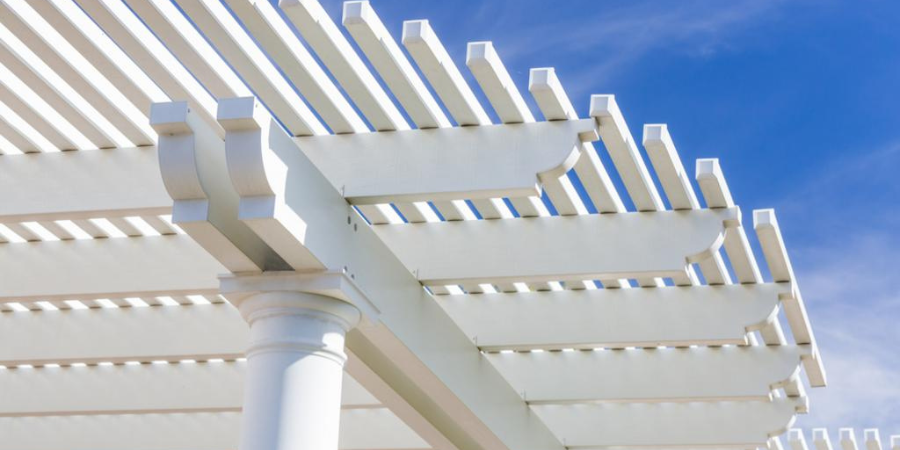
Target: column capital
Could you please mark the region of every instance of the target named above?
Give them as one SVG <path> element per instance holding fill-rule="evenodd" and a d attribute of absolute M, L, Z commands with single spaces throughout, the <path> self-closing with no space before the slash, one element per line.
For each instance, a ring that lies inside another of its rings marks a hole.
<path fill-rule="evenodd" d="M 297 307 L 331 313 L 341 316 L 345 307 L 352 308 L 357 316 L 351 327 L 361 320 L 366 324 L 373 325 L 378 324 L 380 312 L 353 280 L 353 275 L 342 271 L 325 271 L 310 273 L 302 273 L 291 271 L 273 271 L 254 274 L 230 274 L 220 276 L 220 293 L 239 309 L 246 320 L 259 315 L 259 309 L 276 309 Z M 308 306 L 303 306 L 303 302 L 309 302 Z M 300 298 L 317 300 L 296 300 Z M 287 295 L 292 293 L 298 296 Z"/>

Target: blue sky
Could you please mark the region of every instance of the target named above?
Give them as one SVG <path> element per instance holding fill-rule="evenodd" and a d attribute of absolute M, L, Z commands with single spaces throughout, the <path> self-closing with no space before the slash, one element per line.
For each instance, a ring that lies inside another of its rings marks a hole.
<path fill-rule="evenodd" d="M 829 387 L 811 391 L 811 413 L 798 419 L 798 427 L 880 427 L 884 436 L 900 432 L 900 287 L 897 283 L 900 246 L 898 199 L 900 195 L 900 111 L 894 107 L 900 96 L 900 2 L 882 1 L 691 0 L 660 2 L 638 1 L 580 1 L 550 2 L 545 0 L 425 1 L 373 0 L 372 4 L 395 37 L 399 37 L 402 20 L 428 18 L 457 63 L 464 66 L 465 42 L 491 39 L 520 89 L 525 90 L 530 67 L 554 67 L 580 113 L 586 113 L 590 94 L 615 94 L 634 135 L 639 136 L 643 123 L 668 123 L 686 168 L 692 173 L 695 158 L 719 157 L 735 199 L 745 212 L 745 224 L 751 227 L 749 212 L 758 208 L 775 207 L 829 373 Z M 340 1 L 322 1 L 333 17 L 340 17 Z"/>

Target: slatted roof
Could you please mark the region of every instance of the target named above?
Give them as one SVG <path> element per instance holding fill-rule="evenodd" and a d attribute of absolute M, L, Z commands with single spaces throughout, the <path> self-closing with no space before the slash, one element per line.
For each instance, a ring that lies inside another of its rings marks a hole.
<path fill-rule="evenodd" d="M 698 447 L 749 448 L 773 445 L 808 404 L 804 385 L 824 386 L 824 370 L 774 211 L 762 209 L 742 217 L 717 159 L 698 159 L 690 176 L 666 124 L 645 124 L 639 145 L 613 95 L 592 95 L 587 120 L 581 120 L 553 68 L 531 69 L 528 86 L 516 86 L 492 42 L 469 42 L 465 62 L 452 60 L 428 20 L 405 21 L 402 30 L 387 30 L 370 2 L 346 2 L 341 19 L 330 17 L 316 0 L 283 0 L 279 6 L 260 0 L 3 0 L 0 31 L 0 342 L 16 342 L 0 349 L 0 435 L 0 448 L 233 448 L 236 444 L 247 328 L 220 288 L 220 274 L 317 268 L 348 273 L 380 313 L 380 322 L 349 337 L 351 356 L 343 401 L 341 449 Z M 253 195 L 209 174 L 224 166 L 228 143 L 251 119 L 222 117 L 221 105 L 254 95 L 264 108 L 258 116 L 275 120 L 268 135 L 275 153 L 304 155 L 284 163 L 294 171 L 317 169 L 309 186 L 359 213 L 346 222 L 373 232 L 353 239 L 372 256 L 344 264 L 345 256 L 314 240 L 338 225 L 298 212 L 311 230 L 305 241 L 270 233 L 278 218 L 259 226 L 222 216 L 188 217 L 197 202 L 233 206 Z M 439 152 L 413 164 L 418 139 L 451 142 L 496 140 L 497 154 L 471 145 L 472 154 L 429 165 Z M 408 135 L 411 147 L 348 164 L 338 147 L 360 148 Z M 172 152 L 187 133 L 195 155 L 212 155 L 208 166 L 182 175 Z M 184 122 L 153 121 L 150 105 L 184 100 L 190 111 Z M 400 298 L 379 298 L 376 280 L 402 277 L 404 285 L 425 286 Z M 361 182 L 391 180 L 386 194 Z M 758 239 L 764 260 L 755 256 L 749 240 Z M 431 342 L 457 364 L 449 369 Z M 531 94 L 540 111 L 531 111 L 523 97 Z M 399 360 L 388 370 L 377 354 Z M 420 380 L 411 375 L 419 364 L 427 369 Z M 767 264 L 771 279 L 763 279 L 759 264 Z M 478 85 L 466 82 L 467 69 Z"/>

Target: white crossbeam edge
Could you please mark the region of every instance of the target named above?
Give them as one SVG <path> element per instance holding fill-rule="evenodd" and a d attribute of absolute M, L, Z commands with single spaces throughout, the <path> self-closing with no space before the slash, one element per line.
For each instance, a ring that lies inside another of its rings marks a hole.
<path fill-rule="evenodd" d="M 446 50 L 427 20 L 413 20 L 403 22 L 402 42 L 405 47 L 446 107 L 451 116 L 460 126 L 475 125 L 490 125 L 491 121 Z"/>
<path fill-rule="evenodd" d="M 618 105 L 614 95 L 592 95 L 589 115 L 597 120 L 601 138 L 624 184 L 629 195 L 638 211 L 660 211 L 665 209 L 662 201 Z"/>
<path fill-rule="evenodd" d="M 239 412 L 210 413 L 142 414 L 0 418 L 0 433 L 4 438 L 0 443 L 0 450 L 77 450 L 89 448 L 95 450 L 118 450 L 129 448 L 164 450 L 202 449 L 207 450 L 230 450 L 238 447 L 241 417 Z M 338 450 L 423 450 L 431 447 L 386 408 L 345 410 L 341 412 Z"/>
<path fill-rule="evenodd" d="M 828 430 L 824 428 L 814 428 L 813 431 L 813 440 L 816 450 L 833 450 L 833 448 L 829 437 Z"/>
<path fill-rule="evenodd" d="M 532 405 L 532 409 L 569 447 L 582 448 L 727 448 L 744 449 L 760 446 L 764 448 L 769 437 L 784 433 L 794 421 L 797 411 L 805 408 L 806 399 L 780 399 L 772 401 L 705 403 L 621 404 L 561 405 Z"/>
<path fill-rule="evenodd" d="M 535 218 L 505 221 L 446 222 L 439 223 L 386 225 L 378 227 L 374 230 L 411 272 L 416 273 L 419 280 L 425 285 L 504 282 L 571 281 L 602 279 L 668 277 L 681 279 L 687 276 L 687 265 L 708 259 L 720 247 L 724 230 L 740 221 L 739 209 L 711 210 Z"/>
<path fill-rule="evenodd" d="M 0 158 L 0 215 L 0 222 L 50 221 L 64 219 L 78 219 L 170 214 L 172 203 L 160 179 L 156 147 L 140 147 L 135 148 L 94 151 L 11 155 Z"/>
<path fill-rule="evenodd" d="M 175 413 L 240 411 L 243 400 L 243 390 L 246 367 L 245 361 L 186 362 L 142 364 L 21 368 L 0 372 L 0 394 L 4 400 L 0 407 L 0 417 L 33 416 Z M 342 389 L 342 408 L 378 407 L 379 402 L 351 377 L 345 374 Z"/>
<path fill-rule="evenodd" d="M 375 133 L 296 138 L 295 143 L 351 204 L 371 204 L 405 201 L 434 201 L 478 198 L 523 197 L 539 195 L 538 181 L 556 179 L 574 166 L 580 155 L 574 146 L 597 138 L 591 120 L 576 120 L 525 124 L 401 131 L 387 134 Z"/>
<path fill-rule="evenodd" d="M 599 213 L 616 213 L 625 212 L 625 208 L 618 193 L 594 148 L 590 143 L 582 143 L 580 147 L 581 155 L 574 168 L 588 195 Z M 530 70 L 529 89 L 547 121 L 578 119 L 578 115 L 560 82 L 553 68 L 538 68 Z"/>
<path fill-rule="evenodd" d="M 681 348 L 584 351 L 489 353 L 485 356 L 530 404 L 555 404 L 609 402 L 664 402 L 768 400 L 773 389 L 786 385 L 800 369 L 801 356 L 810 354 L 808 346 L 743 346 L 720 348 Z M 602 382 L 598 382 L 597 375 L 602 373 Z M 725 381 L 722 376 L 726 373 L 730 374 Z"/>
<path fill-rule="evenodd" d="M 122 239 L 76 240 L 9 244 L 3 248 L 4 257 L 0 259 L 0 270 L 4 279 L 0 289 L 0 302 L 84 298 L 89 299 L 151 296 L 156 295 L 194 294 L 215 292 L 218 287 L 217 275 L 227 270 L 187 236 L 183 235 L 160 236 Z"/>
<path fill-rule="evenodd" d="M 841 447 L 844 450 L 859 450 L 857 443 L 855 434 L 853 428 L 839 428 L 839 435 Z"/>
<path fill-rule="evenodd" d="M 809 450 L 802 429 L 789 429 L 788 440 L 791 450 Z"/>
<path fill-rule="evenodd" d="M 762 327 L 775 319 L 780 298 L 789 292 L 789 286 L 776 284 L 762 284 L 750 286 L 733 285 L 729 286 L 667 287 L 655 289 L 620 289 L 482 294 L 476 300 L 463 296 L 437 296 L 438 302 L 468 336 L 483 350 L 526 349 L 604 348 L 744 344 L 746 333 Z"/>
<path fill-rule="evenodd" d="M 378 131 L 396 131 L 409 129 L 407 122 L 357 54 L 350 44 L 317 0 L 280 0 L 278 5 L 281 9 L 341 85 L 372 126 Z"/>
<path fill-rule="evenodd" d="M 0 364 L 7 366 L 55 364 L 145 361 L 163 360 L 167 361 L 223 359 L 234 359 L 242 357 L 249 338 L 247 326 L 235 308 L 225 302 L 211 305 L 113 308 L 100 308 L 32 313 L 3 314 L 0 335 L 4 341 L 15 344 L 0 346 Z M 28 340 L 21 340 L 22 335 L 30 336 Z"/>
<path fill-rule="evenodd" d="M 172 213 L 173 222 L 182 228 L 204 249 L 233 273 L 257 272 L 263 269 L 275 270 L 287 268 L 286 264 L 245 225 L 232 219 L 237 213 L 239 198 L 228 180 L 220 175 L 228 169 L 224 153 L 224 141 L 217 136 L 214 128 L 207 125 L 194 114 L 186 102 L 154 103 L 151 113 L 151 124 L 159 134 L 159 163 L 166 190 L 174 201 Z"/>
<path fill-rule="evenodd" d="M 811 344 L 815 350 L 816 345 L 814 336 L 803 300 L 788 256 L 774 210 L 770 209 L 753 211 L 754 226 L 772 277 L 777 282 L 790 282 L 794 284 L 793 295 L 784 301 L 785 314 L 790 326 L 795 342 L 799 344 Z M 824 386 L 827 381 L 820 355 L 816 349 L 812 358 L 806 359 L 804 366 L 813 386 Z"/>
<path fill-rule="evenodd" d="M 221 101 L 219 115 L 226 130 L 226 149 L 232 182 L 242 197 L 239 219 L 251 224 L 264 241 L 276 243 L 272 246 L 297 270 L 325 269 L 347 274 L 372 305 L 380 311 L 379 325 L 359 328 L 348 336 L 348 347 L 458 448 L 506 448 L 512 450 L 534 448 L 560 450 L 563 446 L 538 419 L 529 413 L 522 400 L 496 370 L 482 360 L 476 348 L 375 234 L 359 217 L 341 195 L 307 158 L 292 139 L 278 128 L 264 112 L 241 99 Z M 476 376 L 480 383 L 467 382 Z"/>

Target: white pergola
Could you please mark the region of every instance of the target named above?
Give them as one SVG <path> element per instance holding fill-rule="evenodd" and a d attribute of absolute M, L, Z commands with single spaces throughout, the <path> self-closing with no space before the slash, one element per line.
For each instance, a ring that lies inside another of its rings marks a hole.
<path fill-rule="evenodd" d="M 544 120 L 531 111 L 490 41 L 469 43 L 465 63 L 490 105 L 482 105 L 427 20 L 405 21 L 400 38 L 387 30 L 368 1 L 346 2 L 340 25 L 314 0 L 133 0 L 0 0 L 0 410 L 0 450 L 177 450 L 200 449 L 507 450 L 695 448 L 738 449 L 773 448 L 808 404 L 804 386 L 823 387 L 827 379 L 773 209 L 753 211 L 752 224 L 772 280 L 763 280 L 744 223 L 716 158 L 696 161 L 697 194 L 665 124 L 644 125 L 642 143 L 656 178 L 651 173 L 612 94 L 591 96 L 588 118 L 580 118 L 552 68 L 531 69 L 528 89 Z M 604 167 L 597 150 L 608 153 L 614 167 Z M 610 175 L 620 178 L 626 192 L 619 193 Z"/>

